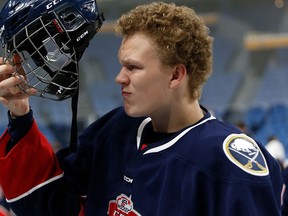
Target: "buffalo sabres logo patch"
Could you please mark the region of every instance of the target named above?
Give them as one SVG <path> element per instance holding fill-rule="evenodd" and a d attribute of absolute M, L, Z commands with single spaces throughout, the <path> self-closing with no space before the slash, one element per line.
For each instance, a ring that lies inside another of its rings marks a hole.
<path fill-rule="evenodd" d="M 269 174 L 269 172 L 267 164 L 265 159 L 259 147 L 255 141 L 251 138 L 244 134 L 231 134 L 224 140 L 223 145 L 223 149 L 226 155 L 230 161 L 239 167 L 246 172 L 257 176 L 264 176 Z"/>

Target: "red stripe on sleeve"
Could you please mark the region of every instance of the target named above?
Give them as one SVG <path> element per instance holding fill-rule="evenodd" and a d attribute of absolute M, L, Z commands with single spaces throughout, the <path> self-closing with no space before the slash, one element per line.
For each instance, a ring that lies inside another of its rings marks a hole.
<path fill-rule="evenodd" d="M 29 131 L 6 156 L 4 154 L 7 143 L 9 141 L 10 137 L 6 129 L 0 140 L 0 168 L 1 172 L 0 179 L 0 183 L 5 195 L 8 200 L 14 199 L 26 193 L 32 189 L 57 176 L 61 175 L 63 172 L 60 167 L 53 149 L 44 136 L 39 130 L 35 121 Z"/>

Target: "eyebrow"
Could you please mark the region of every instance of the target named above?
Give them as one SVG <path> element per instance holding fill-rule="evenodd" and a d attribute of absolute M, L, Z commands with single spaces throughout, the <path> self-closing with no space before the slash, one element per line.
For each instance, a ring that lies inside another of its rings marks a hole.
<path fill-rule="evenodd" d="M 131 64 L 135 65 L 133 64 L 139 65 L 140 64 L 139 61 L 138 61 L 134 59 L 129 57 L 125 59 L 121 58 L 121 57 L 118 53 L 118 59 L 121 64 Z"/>

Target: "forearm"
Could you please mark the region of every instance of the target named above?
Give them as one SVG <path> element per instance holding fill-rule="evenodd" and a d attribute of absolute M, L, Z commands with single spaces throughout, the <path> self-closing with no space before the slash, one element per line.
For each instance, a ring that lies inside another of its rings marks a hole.
<path fill-rule="evenodd" d="M 29 131 L 32 126 L 33 122 L 33 112 L 31 108 L 30 111 L 26 114 L 22 116 L 16 117 L 12 117 L 10 112 L 8 111 L 9 124 L 8 125 L 8 132 L 11 138 L 7 144 L 6 149 L 6 153 L 10 152 L 11 149 L 15 146 L 17 142 L 19 142 L 21 138 L 23 138 L 28 131 Z"/>

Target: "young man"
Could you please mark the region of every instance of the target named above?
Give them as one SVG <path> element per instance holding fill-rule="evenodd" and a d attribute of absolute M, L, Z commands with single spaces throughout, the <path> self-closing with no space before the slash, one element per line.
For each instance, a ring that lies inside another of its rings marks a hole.
<path fill-rule="evenodd" d="M 81 210 L 87 215 L 102 215 L 183 216 L 274 216 L 281 215 L 280 206 L 280 195 L 282 187 L 281 173 L 278 164 L 261 145 L 235 127 L 216 119 L 202 106 L 198 103 L 202 86 L 211 74 L 212 64 L 212 39 L 209 35 L 208 29 L 191 8 L 158 2 L 139 6 L 120 17 L 115 26 L 115 32 L 123 38 L 118 55 L 122 67 L 116 78 L 116 83 L 120 84 L 125 106 L 117 108 L 92 124 L 80 134 L 77 151 L 73 153 L 67 149 L 61 150 L 55 155 L 48 142 L 38 129 L 28 102 L 28 95 L 14 86 L 22 83 L 21 79 L 13 76 L 14 70 L 9 64 L 1 65 L 0 102 L 9 109 L 9 124 L 0 141 L 0 181 L 8 202 L 17 215 L 78 215 Z M 79 204 L 85 198 L 85 204 Z"/>

